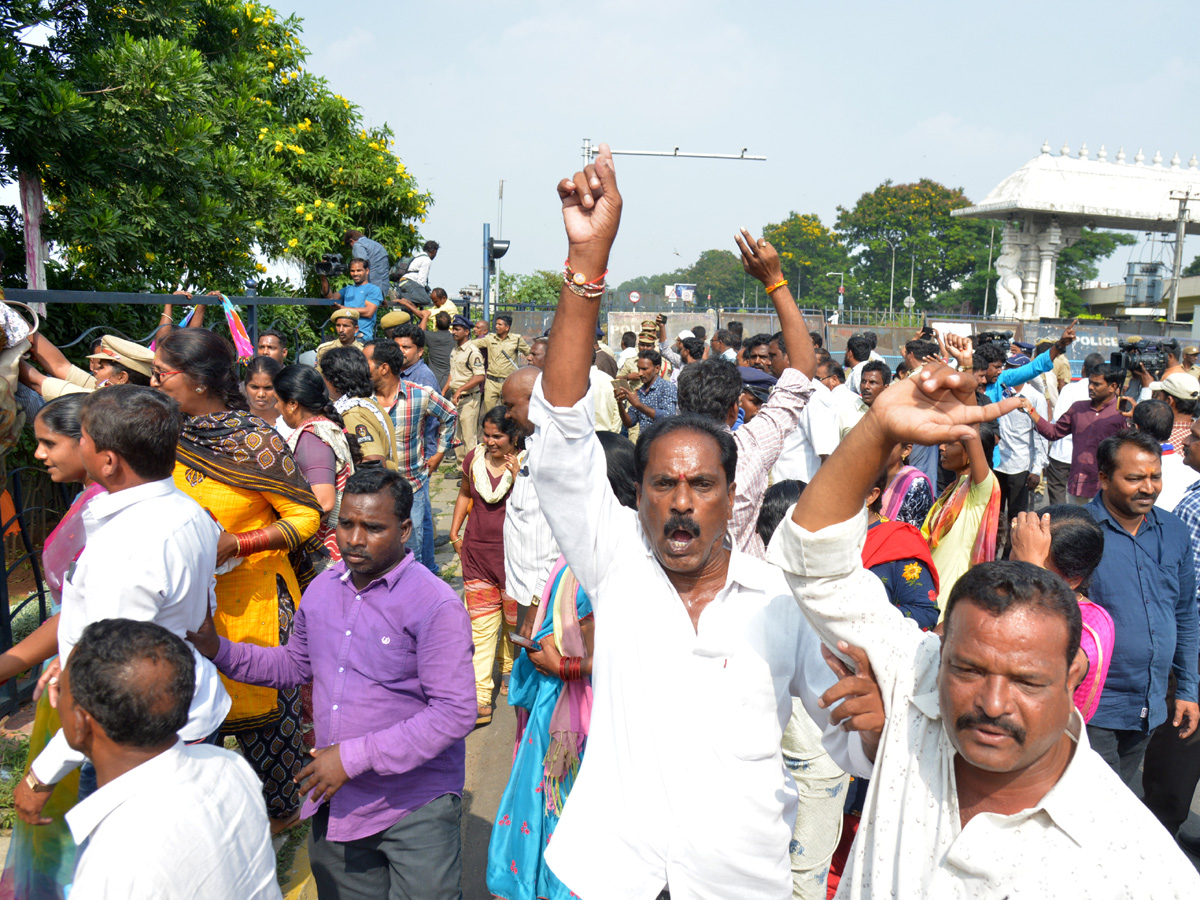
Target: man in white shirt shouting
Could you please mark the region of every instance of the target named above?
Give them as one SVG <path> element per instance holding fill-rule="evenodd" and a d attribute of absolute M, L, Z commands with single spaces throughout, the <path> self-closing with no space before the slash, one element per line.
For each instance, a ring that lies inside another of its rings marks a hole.
<path fill-rule="evenodd" d="M 715 898 L 782 900 L 793 893 L 789 849 L 797 803 L 796 789 L 783 764 L 780 743 L 796 695 L 823 725 L 830 717 L 816 702 L 834 680 L 779 571 L 731 545 L 728 529 L 735 495 L 736 445 L 727 427 L 701 415 L 679 414 L 648 425 L 637 446 L 637 513 L 619 505 L 608 484 L 604 454 L 595 432 L 588 372 L 598 308 L 598 287 L 619 222 L 621 201 L 607 144 L 594 165 L 558 185 L 569 242 L 569 269 L 584 279 L 563 284 L 543 372 L 534 385 L 528 416 L 537 430 L 528 463 L 541 506 L 572 572 L 593 603 L 596 618 L 593 707 L 586 759 L 545 855 L 548 865 L 580 897 L 654 898 L 667 888 L 672 899 Z M 841 765 L 865 769 L 858 737 L 835 729 L 827 733 L 827 747 Z"/>

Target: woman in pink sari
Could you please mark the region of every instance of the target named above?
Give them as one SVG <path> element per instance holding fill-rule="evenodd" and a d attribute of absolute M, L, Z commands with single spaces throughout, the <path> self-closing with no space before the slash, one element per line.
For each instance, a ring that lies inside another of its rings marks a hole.
<path fill-rule="evenodd" d="M 15 824 L 4 870 L 0 878 L 0 899 L 62 900 L 72 877 L 76 848 L 62 815 L 75 804 L 77 772 L 61 782 L 42 812 L 54 822 L 43 826 L 28 826 L 18 819 Z M 43 571 L 52 602 L 53 615 L 28 637 L 0 656 L 0 684 L 57 655 L 57 614 L 66 573 L 84 548 L 83 512 L 91 499 L 104 490 L 97 484 L 88 484 L 44 543 L 42 558 Z M 35 417 L 36 458 L 43 462 L 52 481 L 63 484 L 88 482 L 79 449 L 79 409 L 87 393 L 67 394 L 46 404 Z M 39 697 L 28 757 L 31 762 L 61 725 L 47 693 Z"/>
<path fill-rule="evenodd" d="M 924 472 L 908 464 L 907 459 L 913 448 L 913 444 L 901 444 L 894 447 L 887 466 L 888 484 L 882 496 L 882 515 L 886 520 L 904 522 L 920 529 L 935 499 L 935 492 L 929 479 Z"/>
<path fill-rule="evenodd" d="M 1087 723 L 1096 711 L 1108 672 L 1115 639 L 1113 619 L 1104 609 L 1088 600 L 1087 591 L 1090 578 L 1103 553 L 1104 532 L 1084 508 L 1064 504 L 1052 506 L 1043 513 L 1021 513 L 1013 520 L 1011 559 L 1031 563 L 1059 574 L 1076 593 L 1083 621 L 1080 650 L 1088 657 L 1088 671 L 1074 694 L 1075 705 Z"/>

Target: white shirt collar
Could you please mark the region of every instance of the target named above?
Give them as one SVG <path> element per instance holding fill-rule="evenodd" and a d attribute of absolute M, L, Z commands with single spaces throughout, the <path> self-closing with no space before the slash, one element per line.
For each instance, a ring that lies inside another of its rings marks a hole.
<path fill-rule="evenodd" d="M 77 847 L 82 845 L 110 814 L 131 798 L 144 791 L 154 789 L 155 784 L 170 781 L 183 762 L 184 746 L 178 739 L 172 747 L 123 774 L 80 802 L 64 815 Z"/>
<path fill-rule="evenodd" d="M 155 497 L 168 495 L 176 490 L 172 476 L 161 480 L 145 483 L 118 491 L 98 494 L 88 503 L 87 514 L 98 520 L 106 519 L 141 501 Z"/>
<path fill-rule="evenodd" d="M 1021 816 L 1032 815 L 1040 810 L 1046 812 L 1063 831 L 1082 847 L 1092 845 L 1096 835 L 1097 824 L 1087 810 L 1093 809 L 1090 799 L 1093 794 L 1084 760 L 1089 754 L 1090 748 L 1081 714 L 1077 709 L 1072 708 L 1066 734 L 1075 742 L 1071 759 L 1057 782 L 1036 805 L 1014 815 Z M 939 697 L 936 691 L 911 696 L 911 703 L 930 719 L 940 719 Z"/>

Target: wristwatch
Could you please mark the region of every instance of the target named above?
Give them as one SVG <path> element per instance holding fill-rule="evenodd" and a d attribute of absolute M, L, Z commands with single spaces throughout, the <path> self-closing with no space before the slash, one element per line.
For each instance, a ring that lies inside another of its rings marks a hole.
<path fill-rule="evenodd" d="M 24 782 L 28 788 L 37 793 L 47 793 L 54 790 L 55 785 L 43 783 L 36 775 L 31 768 L 24 778 Z"/>

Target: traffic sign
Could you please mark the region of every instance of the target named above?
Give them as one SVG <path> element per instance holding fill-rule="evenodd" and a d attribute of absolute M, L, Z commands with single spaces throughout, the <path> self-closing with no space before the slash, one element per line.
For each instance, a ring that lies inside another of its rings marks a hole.
<path fill-rule="evenodd" d="M 635 291 L 631 291 L 629 294 L 629 300 L 632 304 L 636 304 L 640 301 L 641 297 L 639 292 Z"/>
<path fill-rule="evenodd" d="M 916 302 L 913 296 L 909 295 L 902 301 L 903 305 L 906 309 L 910 309 L 914 307 Z"/>

